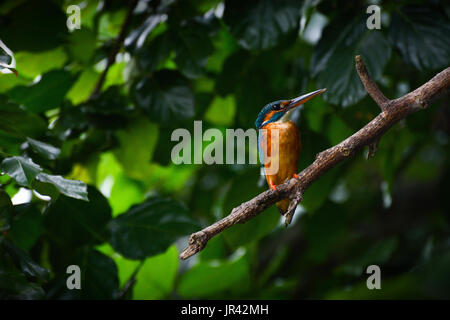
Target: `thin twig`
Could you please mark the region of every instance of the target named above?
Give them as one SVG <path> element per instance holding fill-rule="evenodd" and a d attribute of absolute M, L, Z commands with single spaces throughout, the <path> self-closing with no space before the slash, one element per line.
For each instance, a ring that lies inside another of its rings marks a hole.
<path fill-rule="evenodd" d="M 114 64 L 116 57 L 120 50 L 122 46 L 126 36 L 127 29 L 131 22 L 132 14 L 138 3 L 138 0 L 132 0 L 130 3 L 129 9 L 126 16 L 121 28 L 120 32 L 115 41 L 112 49 L 108 57 L 106 66 L 101 75 L 89 99 L 91 100 L 97 97 L 101 91 L 103 85 L 110 67 Z"/>
<path fill-rule="evenodd" d="M 361 56 L 355 56 L 356 64 L 356 69 L 361 80 L 366 90 L 379 107 L 384 111 L 387 106 L 389 102 L 389 99 L 387 99 L 370 76 L 365 65 L 362 60 Z"/>
<path fill-rule="evenodd" d="M 370 77 L 362 59 L 357 55 L 356 60 L 356 68 L 366 89 L 378 105 L 382 106 L 383 111 L 365 126 L 351 136 L 335 146 L 319 153 L 312 164 L 298 174 L 298 178 L 293 178 L 278 186 L 276 191 L 269 189 L 250 200 L 233 209 L 230 215 L 198 232 L 191 235 L 187 247 L 180 255 L 180 259 L 186 259 L 203 249 L 211 238 L 234 224 L 243 223 L 254 217 L 278 201 L 287 198 L 291 198 L 301 190 L 301 195 L 317 179 L 337 164 L 347 159 L 357 151 L 366 146 L 372 145 L 377 142 L 384 133 L 396 123 L 410 114 L 425 108 L 442 95 L 447 94 L 450 86 L 450 67 L 439 73 L 425 84 L 413 91 L 395 100 L 387 100 Z"/>
<path fill-rule="evenodd" d="M 139 264 L 136 267 L 132 274 L 122 288 L 117 294 L 115 298 L 117 299 L 121 299 L 124 298 L 129 289 L 135 284 L 137 275 L 143 265 L 145 261 L 146 260 L 141 260 Z"/>
<path fill-rule="evenodd" d="M 290 200 L 289 206 L 285 214 L 284 213 L 285 219 L 285 223 L 286 227 L 291 223 L 293 216 L 298 205 L 303 199 L 303 191 L 299 189 L 294 193 L 291 195 Z"/>
<path fill-rule="evenodd" d="M 368 145 L 368 151 L 366 159 L 368 160 L 370 158 L 374 156 L 378 149 L 378 147 L 379 139 Z"/>

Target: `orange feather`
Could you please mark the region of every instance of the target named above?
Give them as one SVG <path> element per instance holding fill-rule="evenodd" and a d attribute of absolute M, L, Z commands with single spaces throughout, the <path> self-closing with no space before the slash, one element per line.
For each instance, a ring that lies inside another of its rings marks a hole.
<path fill-rule="evenodd" d="M 301 142 L 298 129 L 294 122 L 290 121 L 285 122 L 277 121 L 265 125 L 262 132 L 261 147 L 267 160 L 271 159 L 265 165 L 266 180 L 269 186 L 273 188 L 275 186 L 283 183 L 288 179 L 292 178 L 298 171 L 298 162 L 301 150 Z M 274 153 L 272 155 L 271 144 L 271 130 L 278 130 L 279 139 L 278 156 Z M 289 199 L 285 199 L 277 202 L 277 206 L 281 214 L 283 214 L 287 211 L 290 201 Z M 275 172 L 271 172 L 276 166 L 275 161 L 278 161 L 278 170 Z"/>

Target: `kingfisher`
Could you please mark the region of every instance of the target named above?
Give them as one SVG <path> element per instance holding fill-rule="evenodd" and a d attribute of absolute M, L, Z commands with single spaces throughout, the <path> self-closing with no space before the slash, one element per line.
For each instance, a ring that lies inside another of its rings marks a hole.
<path fill-rule="evenodd" d="M 294 109 L 320 94 L 326 91 L 326 89 L 320 89 L 289 100 L 279 100 L 268 104 L 263 107 L 256 120 L 255 125 L 259 132 L 258 139 L 258 144 L 259 156 L 262 168 L 268 184 L 271 189 L 276 190 L 277 185 L 283 183 L 292 177 L 297 178 L 298 165 L 301 149 L 301 141 L 299 131 L 295 123 L 289 119 Z M 290 199 L 284 199 L 276 203 L 281 214 L 284 215 L 289 207 Z M 278 136 L 278 144 L 271 140 Z"/>

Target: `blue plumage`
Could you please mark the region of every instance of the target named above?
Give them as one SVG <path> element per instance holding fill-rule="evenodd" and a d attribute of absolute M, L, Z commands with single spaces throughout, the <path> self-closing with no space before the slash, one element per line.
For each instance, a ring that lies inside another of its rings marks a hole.
<path fill-rule="evenodd" d="M 282 110 L 275 113 L 272 116 L 269 120 L 265 121 L 266 115 L 268 113 L 275 110 L 277 106 L 279 110 L 280 104 L 283 100 L 279 100 L 268 104 L 267 105 L 263 107 L 256 120 L 255 125 L 257 129 L 260 129 L 258 133 L 258 150 L 261 166 L 262 167 L 264 167 L 264 153 L 262 150 L 261 144 L 262 138 L 261 128 L 265 125 L 272 122 L 278 121 L 285 113 L 286 112 Z"/>
<path fill-rule="evenodd" d="M 265 117 L 268 112 L 272 111 L 274 106 L 278 105 L 284 100 L 279 100 L 274 102 L 270 103 L 263 107 L 258 116 L 255 123 L 256 128 L 259 129 L 261 128 L 264 121 Z M 265 124 L 279 120 L 284 114 L 284 112 L 280 111 L 282 112 L 278 112 Z"/>

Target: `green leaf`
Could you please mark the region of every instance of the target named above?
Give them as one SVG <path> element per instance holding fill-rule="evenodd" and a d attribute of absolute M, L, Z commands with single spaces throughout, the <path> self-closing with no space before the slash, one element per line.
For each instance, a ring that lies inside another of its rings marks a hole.
<path fill-rule="evenodd" d="M 111 210 L 107 201 L 101 193 L 92 187 L 88 187 L 89 197 L 89 202 L 75 199 L 64 196 L 60 196 L 56 201 L 49 206 L 47 213 L 45 217 L 44 224 L 50 236 L 58 242 L 63 244 L 74 245 L 78 245 L 103 242 L 106 238 L 105 226 L 111 220 Z"/>
<path fill-rule="evenodd" d="M 159 133 L 158 126 L 145 118 L 137 119 L 130 126 L 122 130 L 117 130 L 116 133 L 120 146 L 115 152 L 116 159 L 121 163 L 124 170 L 129 176 L 138 179 L 142 177 L 143 168 L 149 165 L 158 139 Z"/>
<path fill-rule="evenodd" d="M 43 223 L 44 219 L 44 215 L 37 208 L 34 203 L 27 203 L 14 206 L 14 217 L 11 223 L 11 227 L 8 233 L 8 238 L 17 246 L 25 250 L 30 250 L 44 231 Z"/>
<path fill-rule="evenodd" d="M 144 44 L 136 53 L 137 60 L 140 68 L 146 72 L 151 72 L 157 69 L 158 65 L 166 59 L 168 58 L 172 49 L 172 43 L 169 32 L 165 32 L 157 36 L 149 42 Z"/>
<path fill-rule="evenodd" d="M 382 280 L 382 290 L 367 290 L 367 280 L 365 279 L 353 284 L 350 288 L 337 288 L 326 294 L 324 299 L 337 300 L 393 300 L 401 297 L 404 299 L 423 299 L 430 298 L 425 295 L 422 288 L 420 286 L 421 284 L 418 279 L 417 274 L 411 273 L 404 273 L 397 276 L 391 277 L 385 280 Z"/>
<path fill-rule="evenodd" d="M 179 294 L 184 298 L 192 298 L 211 297 L 211 295 L 217 294 L 226 290 L 233 290 L 236 286 L 241 289 L 245 287 L 250 275 L 250 270 L 248 260 L 244 250 L 237 252 L 231 259 L 223 261 L 202 262 L 193 267 L 185 273 L 181 277 L 178 289 Z"/>
<path fill-rule="evenodd" d="M 105 152 L 100 155 L 99 161 L 96 169 L 96 179 L 97 187 L 100 189 L 103 182 L 110 176 L 114 177 L 122 173 L 123 169 L 112 152 Z"/>
<path fill-rule="evenodd" d="M 178 257 L 178 252 L 175 246 L 171 246 L 167 251 L 159 255 L 146 259 L 144 264 L 141 267 L 136 277 L 136 282 L 133 288 L 133 299 L 163 299 L 168 297 L 173 290 L 178 269 L 179 262 Z"/>
<path fill-rule="evenodd" d="M 193 0 L 195 1 L 190 0 L 191 4 L 198 10 L 203 13 L 205 13 L 214 8 L 222 2 L 221 0 Z"/>
<path fill-rule="evenodd" d="M 186 236 L 196 231 L 199 226 L 189 215 L 186 207 L 182 204 L 173 200 L 158 198 L 152 198 L 142 204 L 133 207 L 127 212 L 118 216 L 108 224 L 108 229 L 110 233 L 110 243 L 115 249 L 125 257 L 132 259 L 141 259 L 164 252 L 174 241 L 183 236 Z"/>
<path fill-rule="evenodd" d="M 214 44 L 214 51 L 208 59 L 206 66 L 207 71 L 211 71 L 216 73 L 220 73 L 222 71 L 222 67 L 225 60 L 229 55 L 236 51 L 239 47 L 237 40 L 234 38 L 225 24 L 221 23 L 217 34 L 212 40 Z"/>
<path fill-rule="evenodd" d="M 43 279 L 47 279 L 49 275 L 49 270 L 42 267 L 32 260 L 28 253 L 24 250 L 14 245 L 8 240 L 4 240 L 2 243 L 6 251 L 9 253 L 13 260 L 24 273 L 32 277 Z"/>
<path fill-rule="evenodd" d="M 118 270 L 113 260 L 100 252 L 90 249 L 92 250 L 86 251 L 76 259 L 82 271 L 82 275 L 81 279 L 82 283 L 81 297 L 84 299 L 110 299 L 114 298 L 117 291 L 119 283 L 118 276 Z"/>
<path fill-rule="evenodd" d="M 252 219 L 243 224 L 238 224 L 224 231 L 222 234 L 225 240 L 235 249 L 239 246 L 255 241 L 268 234 L 277 226 L 280 220 L 280 215 L 275 205 Z M 244 174 L 236 176 L 232 183 L 224 201 L 223 216 L 230 214 L 233 208 L 244 202 L 249 200 L 268 187 L 264 184 L 262 188 L 257 186 L 257 182 L 260 177 L 259 170 L 250 170 Z"/>
<path fill-rule="evenodd" d="M 150 14 L 140 26 L 130 32 L 124 42 L 125 48 L 132 52 L 135 48 L 139 49 L 148 45 L 150 40 L 154 39 L 167 29 L 167 25 L 164 23 L 167 19 L 167 16 L 164 14 L 159 14 L 155 13 Z"/>
<path fill-rule="evenodd" d="M 194 116 L 194 98 L 191 90 L 186 81 L 181 75 L 174 71 L 162 70 L 155 73 L 150 77 L 145 77 L 136 85 L 135 92 L 135 97 L 137 105 L 142 108 L 150 119 L 161 123 L 166 124 L 172 121 L 176 121 L 189 119 Z"/>
<path fill-rule="evenodd" d="M 21 141 L 24 137 L 24 135 L 33 136 L 41 136 L 45 131 L 47 127 L 46 121 L 39 116 L 22 108 L 15 104 L 0 101 L 0 130 L 8 132 L 21 138 Z"/>
<path fill-rule="evenodd" d="M 106 248 L 109 252 L 100 251 L 110 256 L 116 264 L 118 268 L 119 284 L 122 289 L 130 280 L 133 281 L 132 277 L 139 266 L 140 266 L 141 262 L 140 260 L 133 260 L 127 259 L 120 255 L 116 253 L 112 247 L 108 243 L 104 243 L 100 249 L 98 250 Z M 127 291 L 128 294 L 134 288 L 130 287 Z"/>
<path fill-rule="evenodd" d="M 52 160 L 56 159 L 59 155 L 61 151 L 57 148 L 49 144 L 27 137 L 27 141 L 32 149 L 38 154 L 43 157 L 47 159 Z"/>
<path fill-rule="evenodd" d="M 97 45 L 97 41 L 95 33 L 90 29 L 86 27 L 82 27 L 81 29 L 75 30 L 70 34 L 69 39 L 68 49 L 73 60 L 78 61 L 86 65 L 91 61 L 94 55 Z"/>
<path fill-rule="evenodd" d="M 449 19 L 446 15 L 443 10 L 434 9 L 433 7 L 404 7 L 394 13 L 388 31 L 389 39 L 392 45 L 396 47 L 400 52 L 405 62 L 412 64 L 419 70 L 434 69 L 447 66 L 450 59 L 450 28 Z"/>
<path fill-rule="evenodd" d="M 237 110 L 236 115 L 240 125 L 245 128 L 250 127 L 254 127 L 255 120 L 262 107 L 269 102 L 277 100 L 281 98 L 286 98 L 287 92 L 285 87 L 279 85 L 279 83 L 285 83 L 287 76 L 285 70 L 290 68 L 282 62 L 276 63 L 272 62 L 280 58 L 278 50 L 274 49 L 256 55 L 242 50 L 236 52 L 227 58 L 223 66 L 223 70 L 217 78 L 215 88 L 220 95 L 225 96 L 231 94 L 235 96 Z"/>
<path fill-rule="evenodd" d="M 101 40 L 108 40 L 114 38 L 118 36 L 125 19 L 126 15 L 126 9 L 122 9 L 118 10 L 107 12 L 109 11 L 103 13 L 98 21 L 98 38 Z"/>
<path fill-rule="evenodd" d="M 326 126 L 325 123 L 326 115 L 333 112 L 333 110 L 329 104 L 324 102 L 321 98 L 317 99 L 313 99 L 308 102 L 308 107 L 301 110 L 302 116 L 305 118 L 309 128 L 310 129 L 317 133 L 321 134 Z M 308 92 L 311 90 L 307 90 Z"/>
<path fill-rule="evenodd" d="M 38 174 L 42 172 L 42 168 L 38 165 L 32 162 L 32 160 L 19 156 L 15 156 L 8 158 L 4 159 L 1 165 L 1 170 L 7 174 L 15 180 L 18 184 L 22 186 L 31 188 L 32 183 Z"/>
<path fill-rule="evenodd" d="M 121 61 L 123 62 L 117 62 L 112 65 L 109 70 L 107 74 L 105 82 L 104 82 L 102 87 L 102 91 L 104 91 L 114 86 L 119 87 L 124 85 L 126 81 L 125 76 L 125 69 L 127 66 L 127 62 Z M 128 107 L 128 104 L 125 104 L 124 107 Z"/>
<path fill-rule="evenodd" d="M 336 180 L 338 176 L 336 170 L 332 170 L 327 172 L 319 179 L 306 190 L 301 204 L 310 212 L 314 212 L 321 208 L 321 207 L 325 202 L 328 198 L 330 193 L 335 185 Z"/>
<path fill-rule="evenodd" d="M 86 68 L 80 75 L 76 81 L 68 92 L 66 98 L 70 100 L 72 104 L 76 105 L 87 100 L 90 96 L 94 89 L 98 81 L 100 75 L 96 72 L 90 69 Z"/>
<path fill-rule="evenodd" d="M 337 269 L 337 271 L 340 271 L 358 276 L 364 272 L 366 267 L 373 264 L 379 265 L 381 266 L 387 263 L 394 253 L 398 246 L 398 242 L 397 238 L 393 237 L 389 237 L 378 242 L 370 246 L 364 248 L 363 253 L 359 256 L 355 255 L 356 258 L 340 265 Z"/>
<path fill-rule="evenodd" d="M 116 85 L 108 88 L 104 91 L 96 98 L 86 102 L 81 105 L 82 109 L 86 112 L 93 113 L 110 114 L 115 113 L 119 114 L 123 116 L 123 112 L 124 112 L 130 109 L 130 103 L 122 93 L 120 86 Z"/>
<path fill-rule="evenodd" d="M 449 294 L 448 289 L 450 284 L 450 280 L 447 272 L 450 266 L 450 254 L 447 250 L 439 254 L 438 254 L 417 269 L 416 272 L 421 281 L 422 288 L 425 288 L 425 291 L 429 297 L 434 298 L 443 298 L 448 299 L 450 295 Z"/>
<path fill-rule="evenodd" d="M 236 111 L 236 107 L 234 98 L 231 94 L 224 98 L 218 97 L 217 95 L 211 104 L 204 117 L 204 118 L 209 121 L 213 124 L 219 125 L 230 126 L 233 124 Z"/>
<path fill-rule="evenodd" d="M 7 18 L 3 18 L 0 22 L 0 39 L 4 40 L 13 51 L 42 51 L 51 49 L 57 46 L 61 43 L 68 31 L 66 25 L 66 16 L 60 6 L 56 5 L 53 1 L 46 0 L 34 1 L 21 3 L 8 13 Z"/>
<path fill-rule="evenodd" d="M 114 184 L 111 190 L 111 194 L 109 200 L 111 206 L 113 210 L 113 217 L 128 210 L 132 205 L 140 203 L 144 201 L 145 197 L 142 185 L 137 181 L 128 177 L 122 172 L 114 176 Z"/>
<path fill-rule="evenodd" d="M 118 289 L 119 284 L 117 267 L 112 259 L 97 251 L 92 249 L 88 251 L 87 250 L 82 254 L 76 260 L 82 271 L 81 283 L 82 282 L 81 298 L 86 299 L 113 299 Z"/>
<path fill-rule="evenodd" d="M 11 200 L 8 194 L 2 189 L 0 189 L 0 232 L 7 231 L 10 227 L 10 221 L 13 210 L 13 206 L 11 202 Z"/>
<path fill-rule="evenodd" d="M 226 23 L 230 28 L 232 33 L 238 40 L 241 46 L 247 49 L 267 49 L 276 45 L 281 36 L 297 28 L 300 20 L 300 9 L 303 1 L 291 0 L 264 0 L 250 1 L 228 0 L 225 3 L 224 19 Z"/>
<path fill-rule="evenodd" d="M 315 214 L 303 216 L 302 225 L 304 227 L 306 240 L 309 244 L 304 254 L 305 263 L 314 265 L 324 263 L 328 258 L 331 252 L 335 252 L 336 248 L 341 244 L 341 241 L 347 237 L 349 232 L 346 219 L 346 213 L 344 208 L 328 201 Z M 308 195 L 305 191 L 305 200 Z"/>
<path fill-rule="evenodd" d="M 99 162 L 97 166 L 96 175 L 97 186 L 101 188 L 103 194 L 107 196 L 113 212 L 113 217 L 128 210 L 133 205 L 143 202 L 145 198 L 143 186 L 139 181 L 129 178 L 124 172 L 120 164 L 112 153 L 108 152 L 102 154 Z M 107 181 L 113 181 L 111 188 L 106 190 L 103 186 L 109 182 Z"/>
<path fill-rule="evenodd" d="M 67 61 L 68 58 L 67 55 L 62 47 L 58 47 L 58 48 L 42 52 L 17 52 L 16 56 L 18 73 L 22 76 L 27 77 L 33 79 L 37 76 L 45 73 L 51 70 L 55 69 L 59 69 L 63 67 Z"/>
<path fill-rule="evenodd" d="M 365 96 L 366 92 L 363 86 L 355 68 L 355 55 L 361 55 L 366 65 L 371 76 L 374 80 L 378 80 L 381 76 L 384 68 L 389 59 L 391 51 L 389 44 L 380 31 L 373 30 L 369 30 L 366 26 L 365 18 L 358 17 L 349 22 L 348 19 L 337 19 L 330 23 L 325 29 L 321 39 L 314 49 L 311 65 L 311 74 L 317 78 L 317 86 L 321 88 L 327 88 L 327 92 L 324 95 L 324 99 L 331 103 L 346 106 L 354 104 Z"/>
<path fill-rule="evenodd" d="M 78 199 L 86 201 L 89 201 L 88 196 L 87 187 L 85 183 L 81 181 L 75 180 L 70 180 L 66 179 L 61 176 L 57 175 L 52 175 L 44 173 L 40 173 L 36 178 L 40 182 L 46 184 L 50 184 L 56 188 L 60 193 L 72 198 Z"/>
<path fill-rule="evenodd" d="M 45 297 L 45 293 L 43 289 L 38 285 L 29 281 L 25 275 L 17 270 L 11 262 L 7 259 L 0 257 L 0 299 L 20 299 L 24 300 L 35 299 L 42 299 Z"/>
<path fill-rule="evenodd" d="M 209 261 L 223 258 L 227 256 L 226 243 L 222 235 L 217 235 L 209 240 L 207 245 L 199 254 L 199 260 L 202 261 Z"/>
<path fill-rule="evenodd" d="M 176 54 L 175 61 L 181 72 L 188 78 L 198 78 L 204 71 L 208 57 L 213 51 L 213 46 L 208 33 L 210 31 L 206 25 L 191 22 L 177 29 L 174 33 L 172 41 L 176 44 L 175 49 Z"/>
<path fill-rule="evenodd" d="M 81 31 L 85 27 L 92 29 L 94 28 L 94 23 L 96 26 L 97 22 L 97 17 L 98 17 L 97 13 L 99 9 L 99 5 L 101 0 L 91 0 L 93 1 L 88 1 L 83 7 L 81 11 L 81 24 L 82 28 Z"/>
<path fill-rule="evenodd" d="M 119 280 L 117 267 L 113 259 L 98 251 L 91 248 L 82 248 L 68 261 L 69 265 L 76 265 L 80 267 L 81 273 L 81 290 L 69 290 L 66 285 L 68 274 L 64 274 L 60 279 L 61 289 L 57 294 L 56 298 L 65 299 L 81 299 L 85 300 L 98 299 L 115 299 L 119 289 Z"/>
<path fill-rule="evenodd" d="M 40 113 L 51 109 L 60 107 L 63 100 L 66 94 L 69 90 L 74 82 L 74 78 L 68 71 L 62 70 L 55 70 L 44 74 L 39 82 L 30 86 L 17 86 L 10 90 L 8 94 L 14 102 L 25 105 L 24 106 L 29 110 L 36 113 Z"/>
<path fill-rule="evenodd" d="M 336 115 L 331 117 L 326 127 L 326 132 L 331 145 L 335 145 L 339 143 L 354 133 L 353 132 L 352 130 L 339 116 Z"/>
<path fill-rule="evenodd" d="M 0 76 L 0 92 L 4 93 L 5 92 L 6 92 L 12 88 L 19 85 L 26 85 L 32 82 L 28 79 L 23 78 L 18 76 L 16 76 L 13 74 L 4 74 Z"/>

